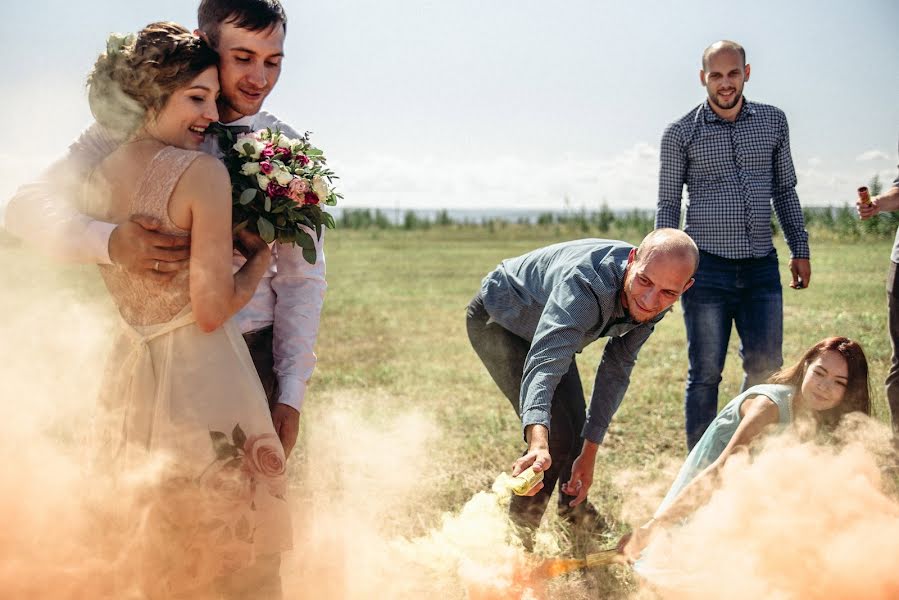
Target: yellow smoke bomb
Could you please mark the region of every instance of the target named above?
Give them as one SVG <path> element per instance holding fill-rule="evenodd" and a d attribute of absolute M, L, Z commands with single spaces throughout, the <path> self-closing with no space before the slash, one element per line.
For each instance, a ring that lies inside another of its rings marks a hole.
<path fill-rule="evenodd" d="M 510 480 L 510 490 L 515 494 L 520 496 L 524 495 L 538 483 L 542 481 L 544 477 L 544 471 L 535 472 L 532 467 L 528 467 L 518 475 Z"/>

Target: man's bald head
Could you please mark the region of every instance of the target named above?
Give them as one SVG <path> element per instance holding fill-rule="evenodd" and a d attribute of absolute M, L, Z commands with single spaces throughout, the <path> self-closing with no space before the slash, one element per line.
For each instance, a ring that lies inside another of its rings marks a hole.
<path fill-rule="evenodd" d="M 680 261 L 690 266 L 690 277 L 696 272 L 699 262 L 699 251 L 694 241 L 685 233 L 679 229 L 669 228 L 660 228 L 649 233 L 642 241 L 636 251 L 635 260 L 640 262 L 650 261 L 657 257 L 663 257 Z"/>
<path fill-rule="evenodd" d="M 720 40 L 712 44 L 705 49 L 702 56 L 702 67 L 705 72 L 709 69 L 709 61 L 710 57 L 719 52 L 724 51 L 734 52 L 740 55 L 742 66 L 746 67 L 746 56 L 745 49 L 739 44 L 733 41 L 727 40 Z"/>

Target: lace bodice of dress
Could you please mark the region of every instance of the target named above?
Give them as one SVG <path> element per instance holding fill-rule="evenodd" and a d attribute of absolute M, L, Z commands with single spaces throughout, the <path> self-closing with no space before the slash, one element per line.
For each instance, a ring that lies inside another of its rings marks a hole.
<path fill-rule="evenodd" d="M 167 322 L 179 313 L 189 302 L 189 269 L 180 270 L 172 279 L 162 282 L 127 271 L 114 265 L 100 265 L 100 272 L 123 318 L 131 325 L 149 325 Z M 203 153 L 166 146 L 151 159 L 134 190 L 127 215 L 139 214 L 155 217 L 161 222 L 160 232 L 184 236 L 190 233 L 176 226 L 169 217 L 168 208 L 169 200 L 178 181 L 190 164 Z"/>

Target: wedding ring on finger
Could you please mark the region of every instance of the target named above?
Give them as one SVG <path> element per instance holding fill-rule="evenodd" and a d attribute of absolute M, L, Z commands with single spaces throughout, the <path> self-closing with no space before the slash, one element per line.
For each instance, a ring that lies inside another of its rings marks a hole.
<path fill-rule="evenodd" d="M 159 261 L 157 260 L 154 265 L 154 271 L 159 271 Z"/>

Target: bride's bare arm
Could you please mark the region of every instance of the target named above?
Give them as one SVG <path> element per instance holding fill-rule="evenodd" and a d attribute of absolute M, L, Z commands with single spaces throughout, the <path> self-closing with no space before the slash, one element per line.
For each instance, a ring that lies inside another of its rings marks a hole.
<path fill-rule="evenodd" d="M 177 224 L 178 207 L 189 207 L 191 239 L 190 264 L 190 293 L 193 312 L 201 329 L 208 332 L 220 326 L 251 299 L 259 282 L 269 265 L 270 250 L 263 240 L 256 235 L 243 233 L 240 241 L 247 251 L 248 259 L 236 274 L 232 271 L 233 238 L 232 233 L 231 190 L 228 174 L 223 164 L 211 156 L 203 155 L 194 160 L 182 177 L 171 199 L 170 212 Z"/>

